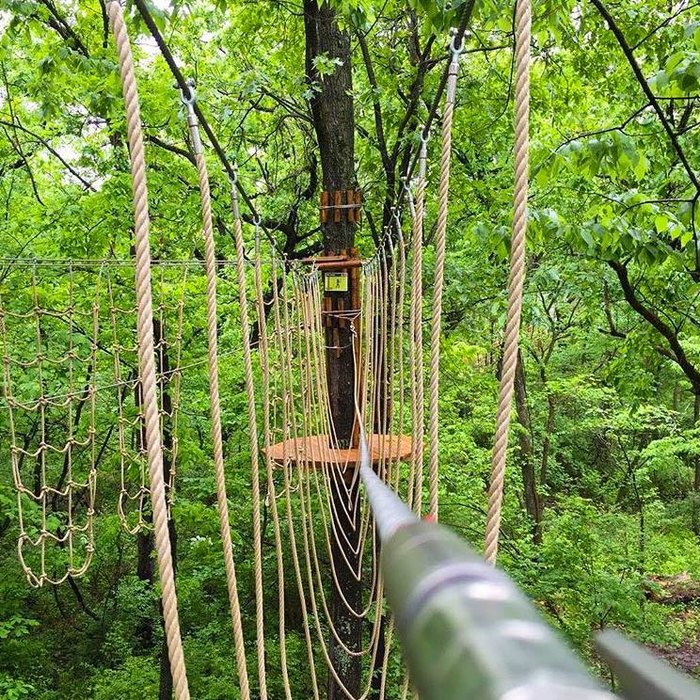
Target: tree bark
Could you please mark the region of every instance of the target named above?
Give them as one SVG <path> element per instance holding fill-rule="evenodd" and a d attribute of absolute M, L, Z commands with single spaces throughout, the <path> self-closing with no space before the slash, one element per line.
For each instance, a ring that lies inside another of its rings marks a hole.
<path fill-rule="evenodd" d="M 162 442 L 163 450 L 163 477 L 166 484 L 170 482 L 173 439 L 172 428 L 170 418 L 172 414 L 172 400 L 168 390 L 168 380 L 170 369 L 169 358 L 165 336 L 165 331 L 159 318 L 154 318 L 153 323 L 156 367 L 159 379 L 159 387 L 161 402 L 161 409 L 164 413 Z M 154 538 L 152 530 L 144 530 L 137 533 L 137 577 L 152 589 L 155 581 Z M 159 700 L 171 700 L 173 691 L 173 684 L 167 645 L 167 640 L 163 639 L 160 656 Z M 153 620 L 145 619 L 139 625 L 136 631 L 137 636 L 145 647 L 151 647 L 154 642 Z M 173 571 L 175 574 L 177 561 L 177 535 L 174 522 L 171 517 L 168 521 L 168 527 L 173 563 Z M 137 383 L 135 387 L 135 401 L 138 408 L 142 405 L 141 384 Z M 142 420 L 138 437 L 141 447 L 145 451 L 145 426 Z M 161 627 L 164 626 L 162 602 L 159 602 L 159 616 Z M 149 511 L 147 521 L 152 522 L 152 515 Z"/>
<path fill-rule="evenodd" d="M 700 458 L 694 456 L 693 460 L 694 466 L 693 492 L 692 497 L 692 527 L 696 537 L 700 537 Z M 694 398 L 693 423 L 694 427 L 698 427 L 700 419 L 700 395 L 696 394 Z"/>
<path fill-rule="evenodd" d="M 532 427 L 527 399 L 526 380 L 521 353 L 519 351 L 514 383 L 514 389 L 517 419 L 522 429 L 518 433 L 520 452 L 519 458 L 523 482 L 523 494 L 526 511 L 533 524 L 532 534 L 534 543 L 538 545 L 541 541 L 541 516 L 535 468 L 534 451 L 531 436 Z"/>
<path fill-rule="evenodd" d="M 327 4 L 320 5 L 314 0 L 304 0 L 304 19 L 306 42 L 306 76 L 313 94 L 310 102 L 321 162 L 323 189 L 329 193 L 356 189 L 354 166 L 354 115 L 349 35 L 338 27 L 334 10 Z M 353 652 L 361 650 L 363 622 L 352 613 L 362 608 L 362 584 L 360 580 L 359 533 L 359 485 L 356 479 L 348 494 L 345 484 L 351 475 L 338 475 L 337 480 L 331 479 L 331 495 L 334 505 L 331 556 L 337 582 L 332 584 L 330 620 L 343 644 Z M 349 325 L 332 322 L 326 327 L 327 363 L 327 377 L 331 414 L 340 446 L 350 446 L 353 438 L 355 419 L 354 397 L 355 383 L 355 365 L 352 333 Z M 331 634 L 329 638 L 329 651 L 332 664 L 340 683 L 329 673 L 328 700 L 343 700 L 360 695 L 361 669 L 359 656 L 348 654 Z M 325 255 L 349 254 L 354 245 L 355 223 L 345 215 L 339 217 L 329 216 L 322 226 Z M 320 56 L 336 63 L 332 74 L 320 75 L 316 65 Z M 351 308 L 353 296 L 351 275 L 347 294 L 336 295 L 335 302 L 342 301 L 346 309 Z"/>

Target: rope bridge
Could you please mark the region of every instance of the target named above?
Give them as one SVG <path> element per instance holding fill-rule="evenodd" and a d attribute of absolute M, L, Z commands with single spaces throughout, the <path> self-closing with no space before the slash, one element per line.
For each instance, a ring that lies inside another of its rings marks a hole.
<path fill-rule="evenodd" d="M 462 35 L 452 40 L 442 132 L 429 362 L 424 366 L 422 249 L 427 181 L 427 138 L 422 134 L 417 179 L 405 185 L 405 210 L 394 210 L 392 225 L 371 259 L 361 263 L 350 250 L 341 260 L 320 259 L 291 263 L 260 237 L 259 225 L 253 226 L 254 256 L 247 262 L 236 171 L 229 169 L 236 258 L 230 267 L 217 261 L 212 221 L 210 187 L 193 86 L 182 92 L 200 188 L 204 257 L 203 263 L 154 259 L 151 249 L 146 171 L 134 66 L 121 6 L 114 0 L 106 6 L 116 42 L 125 101 L 134 201 L 135 259 L 63 262 L 65 274 L 55 275 L 59 261 L 11 261 L 4 283 L 0 322 L 12 469 L 18 496 L 20 562 L 30 584 L 41 587 L 85 574 L 95 553 L 94 513 L 111 497 L 126 532 L 153 531 L 158 558 L 166 635 L 176 698 L 190 698 L 183 652 L 168 522 L 176 492 L 181 431 L 189 430 L 186 407 L 190 380 L 208 378 L 212 459 L 241 698 L 268 698 L 268 674 L 280 677 L 286 699 L 293 697 L 287 661 L 290 642 L 286 611 L 290 594 L 298 599 L 312 697 L 322 697 L 322 668 L 349 698 L 386 697 L 388 669 L 400 674 L 392 653 L 395 623 L 384 614 L 384 580 L 379 571 L 380 534 L 360 479 L 361 462 L 417 515 L 427 513 L 437 519 L 439 488 L 438 414 L 440 343 L 453 115 Z M 244 629 L 227 497 L 218 362 L 225 356 L 243 369 L 250 453 L 255 629 Z M 513 276 L 488 526 L 488 557 L 495 559 L 510 401 L 522 289 L 524 238 L 526 224 L 528 1 L 518 2 L 516 200 Z M 328 354 L 349 351 L 353 359 L 355 425 L 350 439 L 341 436 L 332 414 L 328 377 Z M 266 605 L 263 583 L 270 574 L 263 552 L 262 507 L 269 513 L 274 536 L 277 610 L 273 616 Z M 227 348 L 218 348 L 221 300 L 239 322 Z M 344 686 L 338 666 L 362 662 L 363 680 L 359 694 Z M 348 309 L 333 300 L 337 272 L 352 280 L 353 304 Z M 335 626 L 334 605 L 363 626 L 359 637 L 352 640 Z M 361 585 L 359 596 L 347 596 L 341 581 L 347 574 Z M 400 697 L 409 695 L 408 677 L 402 673 Z M 270 655 L 268 640 L 275 639 L 279 654 Z M 425 409 L 425 375 L 428 379 L 427 435 Z M 206 348 L 183 338 L 205 338 Z"/>

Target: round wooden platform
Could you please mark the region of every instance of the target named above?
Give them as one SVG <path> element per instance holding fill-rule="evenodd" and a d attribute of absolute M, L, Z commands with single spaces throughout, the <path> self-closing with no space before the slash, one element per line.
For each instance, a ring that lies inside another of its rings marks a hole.
<path fill-rule="evenodd" d="M 269 450 L 269 455 L 273 461 L 279 465 L 283 465 L 287 459 L 297 464 L 312 468 L 320 468 L 326 466 L 334 466 L 339 468 L 352 467 L 356 466 L 359 461 L 359 448 L 343 449 L 333 449 L 330 444 L 328 435 L 318 435 L 305 438 L 293 438 L 273 445 Z M 377 464 L 381 461 L 405 461 L 409 459 L 412 453 L 412 437 L 405 435 L 393 435 L 373 434 L 367 438 L 372 462 Z"/>

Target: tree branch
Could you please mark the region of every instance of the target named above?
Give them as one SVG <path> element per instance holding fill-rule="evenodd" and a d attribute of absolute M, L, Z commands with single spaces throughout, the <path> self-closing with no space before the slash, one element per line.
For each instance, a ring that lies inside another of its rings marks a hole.
<path fill-rule="evenodd" d="M 50 16 L 48 21 L 50 26 L 65 40 L 70 40 L 73 44 L 75 49 L 82 53 L 85 57 L 89 57 L 88 49 L 65 19 L 61 16 L 52 0 L 39 0 L 39 2 L 49 10 Z"/>
<path fill-rule="evenodd" d="M 359 32 L 356 33 L 361 51 L 365 67 L 372 94 L 372 102 L 377 140 L 377 144 L 385 171 L 388 174 L 393 168 L 389 157 L 385 135 L 380 101 L 379 100 L 379 90 L 374 69 L 365 36 Z"/>
<path fill-rule="evenodd" d="M 150 134 L 146 134 L 146 140 L 158 147 L 184 158 L 188 160 L 191 164 L 196 165 L 196 161 L 195 158 L 189 150 L 171 144 L 159 138 L 158 136 Z"/>
<path fill-rule="evenodd" d="M 681 344 L 675 331 L 652 310 L 645 306 L 639 298 L 630 280 L 627 267 L 620 262 L 612 260 L 607 262 L 615 272 L 620 282 L 626 300 L 633 310 L 638 314 L 666 339 L 674 360 L 684 373 L 690 382 L 694 393 L 700 396 L 700 371 L 688 358 L 684 349 Z"/>
<path fill-rule="evenodd" d="M 650 38 L 658 31 L 669 24 L 681 14 L 699 6 L 700 6 L 700 3 L 694 3 L 680 8 L 675 13 L 671 15 L 649 32 L 639 41 L 635 45 L 631 47 L 632 52 L 638 48 Z"/>
<path fill-rule="evenodd" d="M 43 146 L 58 160 L 59 160 L 70 173 L 79 180 L 84 187 L 94 192 L 96 191 L 92 184 L 84 178 L 51 146 L 47 140 L 23 126 L 18 120 L 12 123 L 0 119 L 0 125 L 21 131 L 37 141 Z"/>
<path fill-rule="evenodd" d="M 629 45 L 624 35 L 612 16 L 601 0 L 590 0 L 606 22 L 613 33 L 634 74 L 649 102 L 654 109 L 667 135 L 676 154 L 683 166 L 690 180 L 695 187 L 696 192 L 700 192 L 700 183 L 687 158 L 680 144 L 673 128 L 650 87 L 634 55 L 633 50 Z"/>

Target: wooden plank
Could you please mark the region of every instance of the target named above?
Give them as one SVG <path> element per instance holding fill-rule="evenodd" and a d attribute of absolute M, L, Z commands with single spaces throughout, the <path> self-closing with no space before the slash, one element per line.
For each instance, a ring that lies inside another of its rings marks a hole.
<path fill-rule="evenodd" d="M 347 198 L 347 204 L 353 206 L 349 206 L 348 210 L 348 221 L 351 223 L 356 223 L 356 210 L 354 206 L 355 203 L 355 192 L 352 190 L 348 190 L 346 194 Z"/>
<path fill-rule="evenodd" d="M 329 192 L 325 191 L 322 191 L 320 197 L 320 218 L 321 224 L 327 223 L 328 219 Z"/>
<path fill-rule="evenodd" d="M 337 303 L 337 307 L 339 312 L 345 312 L 345 299 L 339 296 Z M 340 328 L 346 328 L 346 319 L 341 315 L 339 315 L 338 320 Z"/>
<path fill-rule="evenodd" d="M 268 448 L 264 448 L 264 451 L 276 465 L 281 466 L 289 462 L 303 468 L 333 468 L 342 469 L 356 466 L 360 459 L 358 446 L 348 449 L 333 448 L 329 435 L 316 435 L 303 438 L 292 438 L 275 444 Z M 373 434 L 367 437 L 370 456 L 373 463 L 393 461 L 407 461 L 411 458 L 413 445 L 412 436 Z"/>
<path fill-rule="evenodd" d="M 342 201 L 342 191 L 338 190 L 334 192 L 334 223 L 340 223 L 341 219 L 342 210 L 340 208 Z"/>

